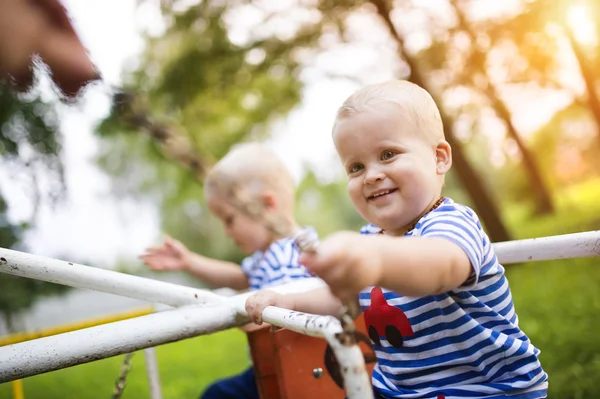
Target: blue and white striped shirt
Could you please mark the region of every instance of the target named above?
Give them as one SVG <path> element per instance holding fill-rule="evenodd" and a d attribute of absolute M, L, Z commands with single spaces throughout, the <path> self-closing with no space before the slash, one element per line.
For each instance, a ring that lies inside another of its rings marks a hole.
<path fill-rule="evenodd" d="M 378 361 L 373 373 L 373 384 L 385 398 L 431 398 L 435 399 L 476 398 L 546 398 L 548 377 L 538 359 L 539 351 L 518 327 L 518 321 L 504 269 L 499 263 L 487 235 L 483 230 L 476 214 L 468 207 L 458 204 L 447 198 L 439 207 L 426 214 L 406 236 L 438 237 L 452 241 L 467 253 L 473 268 L 472 276 L 463 286 L 444 294 L 424 297 L 406 297 L 375 286 L 361 291 L 359 299 Z M 370 224 L 361 229 L 361 234 L 377 234 L 382 230 Z"/>
<path fill-rule="evenodd" d="M 274 242 L 266 251 L 257 251 L 250 256 L 246 257 L 241 263 L 242 270 L 247 275 L 249 282 L 250 290 L 257 290 L 276 285 L 288 283 L 295 279 L 313 277 L 313 275 L 302 265 L 298 262 L 299 254 L 299 250 L 295 242 L 292 238 L 285 238 Z"/>

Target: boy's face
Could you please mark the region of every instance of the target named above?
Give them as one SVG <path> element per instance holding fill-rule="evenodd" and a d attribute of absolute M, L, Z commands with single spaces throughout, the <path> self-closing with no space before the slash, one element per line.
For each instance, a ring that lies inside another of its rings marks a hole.
<path fill-rule="evenodd" d="M 381 104 L 376 110 L 361 112 L 337 120 L 333 134 L 334 143 L 348 176 L 348 192 L 359 214 L 367 221 L 383 229 L 390 235 L 402 235 L 406 233 L 410 225 L 423 215 L 440 198 L 443 181 L 442 177 L 451 165 L 450 146 L 441 138 L 438 143 L 427 139 L 425 133 L 415 131 L 415 126 L 403 118 L 393 104 Z"/>
<path fill-rule="evenodd" d="M 272 242 L 272 235 L 266 227 L 261 223 L 252 219 L 232 206 L 220 197 L 214 196 L 208 197 L 208 206 L 211 211 L 223 224 L 226 233 L 244 253 L 249 254 L 253 253 L 258 250 L 266 250 Z"/>

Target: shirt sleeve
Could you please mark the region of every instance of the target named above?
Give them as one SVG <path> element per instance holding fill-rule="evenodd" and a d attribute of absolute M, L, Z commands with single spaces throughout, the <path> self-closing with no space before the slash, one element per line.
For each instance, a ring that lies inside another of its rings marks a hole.
<path fill-rule="evenodd" d="M 362 235 L 372 235 L 379 234 L 382 230 L 382 229 L 372 224 L 369 224 L 365 225 L 361 228 L 359 233 Z"/>
<path fill-rule="evenodd" d="M 256 271 L 261 277 L 259 289 L 264 287 L 288 283 L 294 280 L 313 276 L 298 260 L 300 251 L 292 239 L 284 239 L 276 242 L 267 250 L 259 263 Z"/>
<path fill-rule="evenodd" d="M 473 287 L 479 280 L 479 278 L 485 258 L 485 234 L 477 217 L 473 211 L 468 209 L 457 209 L 440 212 L 430 213 L 431 217 L 424 220 L 421 229 L 421 236 L 426 237 L 435 237 L 448 240 L 459 246 L 467 255 L 470 261 L 472 268 L 472 272 L 469 278 L 461 288 Z"/>
<path fill-rule="evenodd" d="M 265 277 L 264 272 L 257 267 L 257 262 L 258 264 L 256 253 L 243 259 L 241 263 L 241 268 L 245 275 L 247 276 L 250 290 L 256 290 L 260 288 Z"/>

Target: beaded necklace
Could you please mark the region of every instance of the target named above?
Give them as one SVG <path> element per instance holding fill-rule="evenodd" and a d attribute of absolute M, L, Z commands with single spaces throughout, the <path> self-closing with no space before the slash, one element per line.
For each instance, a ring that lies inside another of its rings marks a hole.
<path fill-rule="evenodd" d="M 424 215 L 411 225 L 405 234 L 406 234 L 414 229 L 421 218 L 436 209 L 445 201 L 446 197 L 442 196 L 436 202 Z M 378 233 L 381 234 L 379 235 L 384 234 L 385 230 L 381 229 L 382 230 Z"/>

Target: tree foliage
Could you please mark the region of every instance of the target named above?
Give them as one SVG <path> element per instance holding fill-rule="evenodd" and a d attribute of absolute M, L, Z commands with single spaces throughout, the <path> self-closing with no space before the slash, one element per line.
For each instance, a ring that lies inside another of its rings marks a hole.
<path fill-rule="evenodd" d="M 161 38 L 150 38 L 138 69 L 126 77 L 127 86 L 137 93 L 144 107 L 164 125 L 184 139 L 198 156 L 210 164 L 225 154 L 233 144 L 241 141 L 265 137 L 270 124 L 283 116 L 299 102 L 302 86 L 299 78 L 303 48 L 316 42 L 320 29 L 320 22 L 304 22 L 298 19 L 295 27 L 286 26 L 283 33 L 277 30 L 278 21 L 273 21 L 274 16 L 259 9 L 250 3 L 205 1 L 181 11 L 164 10 L 165 31 Z M 240 258 L 231 245 L 221 245 L 223 241 L 213 237 L 218 226 L 206 210 L 197 176 L 167 160 L 158 143 L 149 137 L 135 133 L 135 129 L 123 124 L 116 106 L 108 118 L 98 127 L 99 134 L 103 137 L 100 163 L 115 179 L 115 186 L 121 193 L 149 195 L 162 204 L 164 227 L 165 231 L 177 231 L 182 240 L 192 248 L 212 256 Z M 241 9 L 256 11 L 262 19 L 253 29 L 239 32 L 240 38 L 233 40 L 230 18 Z"/>
<path fill-rule="evenodd" d="M 0 247 L 22 249 L 21 241 L 24 233 L 30 226 L 33 220 L 15 222 L 9 218 L 9 207 L 5 197 L 25 189 L 30 200 L 34 215 L 37 208 L 43 201 L 53 205 L 64 196 L 65 190 L 62 161 L 60 157 L 61 145 L 61 138 L 56 111 L 53 104 L 43 101 L 35 92 L 25 95 L 16 93 L 8 86 L 0 84 L 0 161 L 3 165 L 3 171 L 10 176 L 10 183 L 0 188 Z M 41 296 L 64 292 L 64 287 L 29 279 L 11 276 L 0 272 L 0 312 L 10 327 L 14 314 L 29 307 Z"/>

